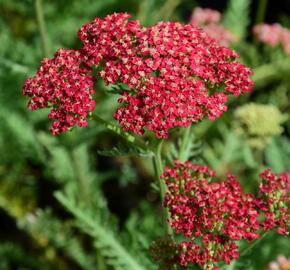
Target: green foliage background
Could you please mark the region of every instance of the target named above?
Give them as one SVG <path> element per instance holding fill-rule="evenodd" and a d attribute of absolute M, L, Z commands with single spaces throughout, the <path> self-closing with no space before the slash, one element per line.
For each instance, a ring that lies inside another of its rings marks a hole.
<path fill-rule="evenodd" d="M 25 78 L 34 74 L 43 56 L 33 0 L 0 0 L 0 199 L 0 270 L 19 269 L 62 269 L 133 270 L 158 269 L 151 260 L 148 251 L 151 241 L 162 234 L 160 200 L 154 184 L 150 153 L 144 153 L 137 149 L 124 149 L 122 138 L 106 130 L 104 126 L 91 122 L 86 129 L 75 129 L 67 134 L 52 138 L 48 131 L 47 111 L 29 112 L 26 107 L 27 100 L 20 93 Z M 206 121 L 193 126 L 186 145 L 185 156 L 178 158 L 209 164 L 221 175 L 231 172 L 237 174 L 246 190 L 253 191 L 258 187 L 258 172 L 269 166 L 277 173 L 290 171 L 290 99 L 290 56 L 286 57 L 280 48 L 268 48 L 254 41 L 249 29 L 251 0 L 230 0 L 224 14 L 223 24 L 240 38 L 233 48 L 241 54 L 241 61 L 254 68 L 255 87 L 253 93 L 244 97 L 230 100 L 229 112 L 215 122 Z M 52 1 L 42 1 L 48 38 L 49 57 L 60 47 L 79 48 L 76 32 L 83 24 L 98 16 L 102 17 L 112 12 L 127 11 L 147 26 L 161 20 L 186 21 L 189 13 L 198 4 L 194 1 L 180 0 L 149 0 L 143 1 L 91 0 Z M 249 102 L 273 104 L 289 119 L 283 122 L 283 134 L 274 137 L 263 149 L 254 149 L 236 131 L 235 109 Z M 279 254 L 289 256 L 290 245 L 287 239 L 272 233 L 254 248 L 252 252 L 232 265 L 232 269 L 262 269 Z M 105 86 L 99 83 L 97 93 L 97 113 L 110 120 L 114 107 L 116 97 L 107 95 Z M 177 149 L 167 147 L 168 160 L 176 157 Z M 177 148 L 181 146 L 177 139 L 179 134 L 173 133 Z M 134 157 L 136 153 L 141 157 Z"/>

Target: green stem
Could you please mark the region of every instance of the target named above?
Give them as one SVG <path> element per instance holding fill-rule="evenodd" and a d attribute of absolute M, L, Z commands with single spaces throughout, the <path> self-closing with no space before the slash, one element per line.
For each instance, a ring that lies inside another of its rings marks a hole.
<path fill-rule="evenodd" d="M 72 159 L 74 171 L 75 171 L 76 178 L 77 182 L 78 194 L 79 197 L 78 197 L 80 201 L 88 203 L 91 198 L 90 197 L 90 191 L 89 182 L 88 184 L 89 179 L 87 178 L 86 171 L 83 170 L 82 164 L 83 163 L 79 162 L 79 150 L 77 147 L 71 150 L 70 151 L 70 155 Z"/>
<path fill-rule="evenodd" d="M 100 270 L 105 270 L 107 269 L 104 258 L 98 251 L 97 256 L 97 269 Z"/>
<path fill-rule="evenodd" d="M 163 181 L 160 181 L 160 178 L 162 174 L 163 170 L 163 166 L 161 157 L 163 141 L 162 139 L 158 144 L 156 148 L 155 155 L 156 174 L 156 177 L 158 177 L 159 183 L 163 183 Z M 164 198 L 166 193 L 166 189 L 165 185 L 161 184 L 163 185 L 160 184 L 161 195 L 162 201 Z"/>
<path fill-rule="evenodd" d="M 256 25 L 262 23 L 265 19 L 266 12 L 267 6 L 267 4 L 268 0 L 259 0 L 255 22 Z"/>
<path fill-rule="evenodd" d="M 48 57 L 49 55 L 49 51 L 47 34 L 46 30 L 44 17 L 42 5 L 42 0 L 35 0 L 35 5 L 36 17 L 39 30 L 40 34 L 41 44 L 42 52 L 44 57 Z"/>
<path fill-rule="evenodd" d="M 265 237 L 268 233 L 269 232 L 265 232 L 260 238 L 255 240 L 256 241 L 253 241 L 251 245 L 250 245 L 240 252 L 240 257 L 244 256 L 245 255 L 254 247 L 263 239 L 265 238 Z"/>
<path fill-rule="evenodd" d="M 94 121 L 103 125 L 108 129 L 114 133 L 124 138 L 127 142 L 135 145 L 142 149 L 143 151 L 148 152 L 149 146 L 137 138 L 130 134 L 123 131 L 117 126 L 103 119 L 97 115 L 95 114 L 94 114 L 91 116 Z"/>
<path fill-rule="evenodd" d="M 181 145 L 179 151 L 179 161 L 181 162 L 185 162 L 188 158 L 188 147 L 190 138 L 191 130 L 191 126 L 190 126 L 186 128 L 184 132 Z"/>
<path fill-rule="evenodd" d="M 162 203 L 163 203 L 167 190 L 166 185 L 162 179 L 161 180 L 161 176 L 163 171 L 163 165 L 161 156 L 162 154 L 162 150 L 163 140 L 161 140 L 157 145 L 156 149 L 154 153 L 154 165 L 156 177 L 159 183 L 160 189 L 160 195 Z M 170 217 L 170 215 L 167 208 L 165 207 L 163 207 L 163 215 L 164 223 L 166 227 L 166 232 L 167 234 L 172 236 L 173 235 L 172 230 L 168 221 Z"/>

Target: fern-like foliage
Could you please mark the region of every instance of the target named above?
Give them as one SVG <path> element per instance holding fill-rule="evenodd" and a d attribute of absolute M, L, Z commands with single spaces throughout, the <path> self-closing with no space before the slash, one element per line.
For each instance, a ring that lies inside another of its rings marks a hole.
<path fill-rule="evenodd" d="M 252 151 L 248 145 L 242 142 L 241 138 L 234 132 L 229 129 L 225 124 L 220 124 L 217 128 L 222 138 L 220 139 L 217 138 L 213 139 L 211 144 L 206 144 L 202 153 L 203 157 L 206 161 L 212 168 L 216 170 L 219 175 L 223 175 L 229 172 L 237 172 L 241 170 L 246 166 L 252 168 L 257 165 L 253 156 Z"/>
<path fill-rule="evenodd" d="M 126 145 L 122 143 L 118 143 L 116 147 L 115 145 L 112 149 L 98 150 L 98 154 L 104 156 L 110 157 L 127 156 L 133 156 L 148 157 L 152 157 L 153 153 L 151 151 L 145 150 L 135 145 Z"/>
<path fill-rule="evenodd" d="M 223 25 L 228 29 L 237 37 L 241 40 L 245 37 L 247 28 L 249 24 L 249 12 L 251 1 L 252 0 L 230 0 L 228 4 L 228 6 L 224 14 Z"/>
<path fill-rule="evenodd" d="M 42 210 L 38 209 L 35 214 L 31 214 L 25 219 L 20 223 L 21 228 L 30 234 L 32 238 L 34 238 L 36 242 L 40 242 L 41 238 L 45 244 L 46 248 L 51 249 L 58 251 L 62 251 L 68 257 L 73 261 L 77 263 L 81 268 L 85 270 L 89 270 L 93 269 L 96 262 L 95 256 L 90 253 L 89 251 L 85 250 L 80 239 L 81 238 L 74 237 L 74 231 L 71 222 L 64 222 L 60 220 L 55 217 L 50 209 Z"/>
<path fill-rule="evenodd" d="M 95 240 L 95 245 L 103 257 L 105 257 L 108 264 L 113 266 L 115 270 L 126 270 L 130 269 L 139 270 L 145 270 L 146 268 L 137 261 L 134 255 L 130 254 L 126 248 L 117 240 L 116 236 L 113 231 L 109 230 L 107 226 L 103 226 L 99 220 L 87 209 L 82 209 L 76 202 L 73 197 L 69 197 L 64 194 L 60 192 L 56 192 L 55 196 L 58 200 L 77 220 L 77 224 L 80 228 L 82 230 L 89 235 Z"/>
<path fill-rule="evenodd" d="M 181 136 L 177 140 L 176 144 L 172 144 L 172 145 L 169 150 L 168 156 L 168 160 L 171 162 L 174 160 L 178 160 L 182 162 L 184 162 L 188 160 L 194 160 L 198 159 L 199 155 L 201 154 L 202 148 L 202 143 L 196 139 L 195 135 L 192 128 L 191 127 L 187 127 L 187 128 L 182 129 Z"/>
<path fill-rule="evenodd" d="M 15 155 L 20 155 L 31 158 L 32 157 L 40 159 L 42 158 L 42 152 L 40 147 L 36 139 L 35 133 L 31 124 L 21 115 L 17 113 L 6 110 L 2 107 L 0 110 L 0 122 L 1 120 L 0 128 L 1 126 L 0 135 L 0 150 L 1 148 L 0 160 L 3 162 L 8 162 L 14 159 L 14 161 L 20 159 Z M 15 147 L 15 152 L 8 151 L 13 147 Z M 12 145 L 8 145 L 6 141 L 10 141 L 11 139 Z"/>

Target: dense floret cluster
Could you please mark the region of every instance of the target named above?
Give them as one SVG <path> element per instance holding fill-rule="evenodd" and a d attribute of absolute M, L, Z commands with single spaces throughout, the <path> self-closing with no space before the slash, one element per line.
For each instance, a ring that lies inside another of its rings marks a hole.
<path fill-rule="evenodd" d="M 216 40 L 220 44 L 224 46 L 228 46 L 232 44 L 232 43 L 236 41 L 236 38 L 231 32 L 221 25 L 221 17 L 222 19 L 221 13 L 215 10 L 210 9 L 206 8 L 200 8 L 198 7 L 193 10 L 190 22 L 193 26 L 202 28 L 209 36 L 210 37 Z"/>
<path fill-rule="evenodd" d="M 226 104 L 228 94 L 240 95 L 250 91 L 252 84 L 249 78 L 252 71 L 236 61 L 238 55 L 229 49 L 221 46 L 207 36 L 204 32 L 189 25 L 184 25 L 180 23 L 162 22 L 148 28 L 141 27 L 137 21 L 128 21 L 130 15 L 121 13 L 107 16 L 104 20 L 97 18 L 92 22 L 83 26 L 78 34 L 83 46 L 80 52 L 62 50 L 56 54 L 55 58 L 45 61 L 35 77 L 28 80 L 25 84 L 23 93 L 31 97 L 29 108 L 34 109 L 45 107 L 51 104 L 55 107 L 49 116 L 56 121 L 52 128 L 53 133 L 57 134 L 68 129 L 74 124 L 85 125 L 87 113 L 93 109 L 94 103 L 91 99 L 93 81 L 89 69 L 96 67 L 98 71 L 97 75 L 104 79 L 105 83 L 113 85 L 120 84 L 126 85 L 128 89 L 120 91 L 121 96 L 119 100 L 121 107 L 115 112 L 114 116 L 125 131 L 131 131 L 137 134 L 143 134 L 146 129 L 153 131 L 158 138 L 167 138 L 170 128 L 187 126 L 207 116 L 212 120 L 220 116 L 227 109 Z"/>
<path fill-rule="evenodd" d="M 279 45 L 282 45 L 284 52 L 289 55 L 290 53 L 290 33 L 289 29 L 285 28 L 281 25 L 277 23 L 273 24 L 262 24 L 256 25 L 253 29 L 254 34 L 259 41 L 268 45 L 272 47 Z"/>
<path fill-rule="evenodd" d="M 190 25 L 169 22 L 167 23 L 161 22 L 149 28 L 142 28 L 137 21 L 128 21 L 130 16 L 126 14 L 113 14 L 102 20 L 97 18 L 91 23 L 84 26 L 79 32 L 79 36 L 84 45 L 82 51 L 89 59 L 91 65 L 104 65 L 98 73 L 107 84 L 113 84 L 120 83 L 128 85 L 130 89 L 123 92 L 119 102 L 123 105 L 113 114 L 125 131 L 132 131 L 138 134 L 144 134 L 144 127 L 154 132 L 158 138 L 168 138 L 168 130 L 174 127 L 184 127 L 207 116 L 212 120 L 220 116 L 226 109 L 227 94 L 239 95 L 250 91 L 251 85 L 249 78 L 251 71 L 235 61 L 237 55 L 230 50 L 217 44 L 203 32 Z"/>
<path fill-rule="evenodd" d="M 185 241 L 180 243 L 180 261 L 181 265 L 196 263 L 201 266 L 205 266 L 220 261 L 224 261 L 228 263 L 239 256 L 238 249 L 234 241 L 242 239 L 251 240 L 260 236 L 256 233 L 260 227 L 257 219 L 258 213 L 254 208 L 253 197 L 249 195 L 244 195 L 239 184 L 234 176 L 228 176 L 227 180 L 219 182 L 212 182 L 208 180 L 216 175 L 214 172 L 204 166 L 191 165 L 190 163 L 181 164 L 176 161 L 174 168 L 166 168 L 163 177 L 165 179 L 168 189 L 164 204 L 169 210 L 171 215 L 170 224 L 175 230 L 177 234 L 182 234 L 191 241 Z"/>
<path fill-rule="evenodd" d="M 177 234 L 183 235 L 185 240 L 179 243 L 179 264 L 185 266 L 192 264 L 197 264 L 212 269 L 217 262 L 222 261 L 228 264 L 233 260 L 239 257 L 238 248 L 235 241 L 243 239 L 250 241 L 260 237 L 259 233 L 261 229 L 271 229 L 275 227 L 279 227 L 280 233 L 286 234 L 286 228 L 285 226 L 287 217 L 286 212 L 287 208 L 280 205 L 285 202 L 286 197 L 281 195 L 285 190 L 283 176 L 276 184 L 274 175 L 267 171 L 261 174 L 261 177 L 269 182 L 262 184 L 260 188 L 261 194 L 258 198 L 249 194 L 244 194 L 236 178 L 232 175 L 228 175 L 226 180 L 222 181 L 213 180 L 215 176 L 215 172 L 211 171 L 208 167 L 204 166 L 193 165 L 188 162 L 182 164 L 176 161 L 173 168 L 166 167 L 162 177 L 165 181 L 168 188 L 168 192 L 164 201 L 164 206 L 168 208 L 171 217 L 169 221 L 171 226 Z M 265 220 L 261 225 L 258 218 L 260 209 L 265 213 Z"/>
<path fill-rule="evenodd" d="M 26 79 L 23 89 L 23 94 L 29 96 L 30 100 L 28 106 L 32 111 L 41 108 L 52 107 L 48 117 L 54 121 L 51 127 L 52 134 L 56 135 L 66 131 L 75 125 L 82 126 L 80 127 L 87 126 L 87 115 L 95 109 L 95 102 L 92 98 L 92 94 L 94 94 L 93 85 L 93 78 L 89 75 L 90 69 L 83 65 L 84 59 L 79 51 L 60 49 L 55 54 L 54 58 L 50 59 L 44 59 L 35 77 Z"/>
<path fill-rule="evenodd" d="M 285 174 L 278 175 L 272 174 L 270 170 L 266 170 L 260 174 L 261 180 L 262 178 L 262 183 L 260 184 L 258 198 L 256 201 L 258 208 L 263 212 L 264 216 L 264 220 L 262 224 L 263 228 L 267 231 L 271 229 L 277 228 L 277 233 L 284 235 L 288 235 L 289 233 L 287 228 L 290 224 L 289 205 L 290 200 L 289 193 L 289 186 L 290 182 L 289 177 Z"/>

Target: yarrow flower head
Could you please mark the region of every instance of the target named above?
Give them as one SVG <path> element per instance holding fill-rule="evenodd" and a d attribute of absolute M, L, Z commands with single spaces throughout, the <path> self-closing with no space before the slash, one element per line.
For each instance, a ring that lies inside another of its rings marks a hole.
<path fill-rule="evenodd" d="M 84 59 L 79 51 L 60 49 L 55 54 L 54 58 L 50 59 L 44 59 L 35 77 L 26 79 L 23 89 L 23 95 L 29 96 L 30 100 L 28 104 L 29 109 L 34 110 L 42 108 L 50 107 L 52 108 L 48 117 L 54 121 L 51 127 L 51 132 L 55 135 L 59 134 L 68 130 L 75 125 L 81 126 L 87 126 L 87 117 L 90 112 L 94 110 L 95 102 L 91 96 L 94 92 L 93 87 L 93 78 L 87 73 L 91 70 L 83 65 Z"/>
<path fill-rule="evenodd" d="M 225 180 L 219 180 L 215 178 L 215 172 L 205 166 L 195 165 L 188 162 L 182 163 L 175 161 L 173 168 L 166 167 L 162 176 L 167 186 L 168 190 L 164 200 L 164 206 L 168 208 L 170 215 L 169 223 L 176 233 L 182 235 L 184 240 L 176 244 L 178 248 L 179 255 L 177 260 L 178 264 L 185 267 L 193 264 L 197 264 L 208 269 L 217 269 L 217 263 L 223 261 L 228 264 L 233 260 L 239 257 L 238 248 L 235 241 L 242 240 L 250 241 L 259 238 L 261 231 L 266 231 L 270 229 L 277 228 L 279 233 L 286 235 L 287 231 L 286 225 L 289 220 L 286 192 L 286 177 L 282 176 L 276 177 L 267 170 L 260 175 L 263 181 L 260 187 L 260 191 L 258 195 L 245 194 L 242 190 L 235 176 L 229 174 Z M 262 212 L 265 218 L 262 222 L 259 217 Z"/>
<path fill-rule="evenodd" d="M 238 54 L 220 45 L 201 30 L 189 25 L 170 22 L 161 22 L 149 28 L 142 27 L 138 21 L 129 21 L 130 15 L 122 13 L 117 13 L 107 16 L 103 19 L 95 18 L 93 22 L 85 25 L 80 30 L 78 35 L 83 45 L 80 51 L 60 50 L 53 59 L 45 60 L 35 77 L 27 80 L 22 93 L 32 98 L 28 106 L 32 109 L 54 106 L 49 117 L 55 120 L 52 130 L 55 135 L 67 130 L 75 124 L 82 126 L 87 125 L 86 118 L 96 105 L 91 96 L 93 92 L 93 81 L 97 79 L 92 77 L 91 69 L 97 70 L 97 77 L 101 77 L 107 85 L 118 86 L 120 97 L 119 101 L 120 106 L 114 114 L 114 117 L 125 131 L 129 131 L 142 135 L 146 130 L 153 131 L 158 138 L 168 138 L 169 130 L 175 127 L 183 127 L 207 117 L 212 120 L 222 115 L 227 109 L 226 103 L 228 95 L 233 94 L 238 96 L 251 91 L 252 82 L 249 77 L 251 73 L 250 69 L 237 62 Z"/>
<path fill-rule="evenodd" d="M 246 240 L 252 240 L 259 237 L 258 231 L 260 227 L 258 219 L 259 212 L 255 209 L 254 196 L 243 193 L 240 185 L 234 176 L 228 175 L 227 179 L 223 181 L 219 181 L 213 180 L 215 176 L 215 172 L 204 166 L 193 165 L 188 162 L 182 164 L 176 161 L 173 168 L 166 167 L 162 177 L 165 181 L 168 189 L 164 202 L 164 206 L 168 208 L 171 216 L 169 221 L 171 226 L 177 234 L 182 234 L 186 240 L 179 243 L 179 265 L 186 266 L 190 264 L 195 264 L 213 269 L 215 264 L 220 261 L 224 261 L 227 265 L 234 259 L 239 257 L 238 248 L 235 241 L 243 239 Z"/>
<path fill-rule="evenodd" d="M 215 10 L 204 8 L 203 8 L 198 7 L 193 10 L 191 17 L 190 22 L 193 26 L 202 28 L 208 35 L 210 37 L 216 40 L 220 44 L 224 46 L 229 46 L 234 42 L 236 41 L 236 38 L 231 32 L 221 25 L 221 17 L 222 19 L 221 13 Z"/>
<path fill-rule="evenodd" d="M 184 25 L 180 23 L 162 22 L 148 28 L 141 27 L 137 21 L 129 21 L 129 14 L 114 14 L 108 16 L 103 20 L 97 18 L 91 23 L 84 26 L 79 32 L 79 36 L 83 44 L 82 52 L 87 56 L 91 65 L 98 65 L 100 69 L 99 74 L 107 84 L 124 84 L 128 86 L 127 90 L 120 91 L 122 96 L 119 100 L 121 107 L 115 112 L 114 116 L 119 122 L 125 131 L 131 131 L 137 134 L 143 134 L 146 129 L 153 131 L 158 138 L 167 138 L 169 129 L 176 127 L 188 126 L 192 122 L 196 122 L 206 116 L 213 120 L 221 115 L 227 108 L 225 104 L 228 94 L 240 95 L 250 91 L 252 83 L 249 78 L 252 71 L 236 61 L 238 55 L 227 48 L 221 46 L 211 39 L 202 31 L 190 25 Z"/>
<path fill-rule="evenodd" d="M 259 188 L 259 193 L 256 202 L 257 207 L 263 212 L 264 216 L 264 220 L 262 224 L 264 230 L 268 231 L 268 230 L 276 228 L 278 233 L 284 235 L 288 235 L 289 233 L 287 228 L 290 224 L 289 205 L 290 200 L 289 193 L 289 186 L 290 182 L 289 177 L 285 174 L 275 175 L 268 169 L 260 174 L 262 181 Z"/>

